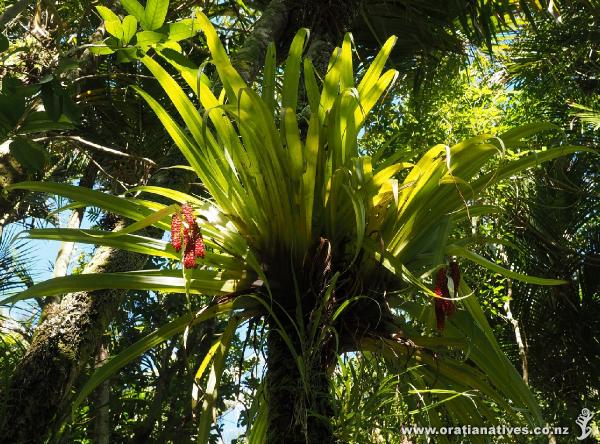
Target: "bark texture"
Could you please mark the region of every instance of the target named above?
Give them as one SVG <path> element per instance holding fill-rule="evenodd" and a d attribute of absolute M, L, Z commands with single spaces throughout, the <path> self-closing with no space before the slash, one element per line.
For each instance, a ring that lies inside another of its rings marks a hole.
<path fill-rule="evenodd" d="M 71 260 L 75 243 L 64 241 L 60 244 L 54 266 L 53 277 L 61 277 L 67 275 L 69 264 Z M 80 187 L 88 188 L 92 189 L 97 175 L 97 168 L 91 161 L 86 168 L 83 176 L 78 183 Z M 80 207 L 73 210 L 72 211 L 67 222 L 66 228 L 73 229 L 80 228 L 85 211 L 85 207 Z M 49 304 L 60 302 L 60 297 L 55 295 L 47 299 L 45 308 Z M 46 317 L 42 312 L 42 319 Z"/>
<path fill-rule="evenodd" d="M 264 61 L 267 48 L 271 42 L 275 42 L 279 58 L 284 57 L 295 34 L 301 28 L 308 28 L 310 32 L 310 39 L 308 43 L 307 56 L 311 58 L 318 72 L 323 75 L 326 71 L 333 48 L 341 42 L 345 32 L 349 31 L 351 25 L 359 13 L 362 0 L 272 0 L 265 8 L 261 17 L 256 23 L 251 35 L 246 39 L 243 45 L 233 58 L 234 65 L 248 81 L 255 80 Z"/>
<path fill-rule="evenodd" d="M 330 401 L 329 388 L 328 366 L 325 360 L 304 357 L 307 387 L 303 383 L 296 361 L 286 343 L 278 332 L 271 328 L 268 338 L 267 372 L 266 376 L 267 396 L 267 402 L 269 406 L 269 421 L 267 435 L 267 444 L 328 444 L 334 442 L 333 431 L 330 424 L 327 420 L 333 413 Z M 290 332 L 290 338 L 297 334 Z"/>
<path fill-rule="evenodd" d="M 362 0 L 297 0 L 291 2 L 290 23 L 288 29 L 290 42 L 298 28 L 304 27 L 310 30 L 310 39 L 308 43 L 307 56 L 311 58 L 317 71 L 322 74 L 326 73 L 328 63 L 334 48 L 342 42 L 344 34 L 349 31 L 352 24 L 359 13 Z"/>
<path fill-rule="evenodd" d="M 110 378 L 101 384 L 96 390 L 93 397 L 95 414 L 93 422 L 93 435 L 95 444 L 110 444 L 110 410 L 109 406 L 110 398 Z M 103 343 L 99 348 L 96 357 L 96 368 L 103 366 L 110 357 L 108 346 Z"/>
<path fill-rule="evenodd" d="M 512 325 L 521 360 L 522 372 L 522 377 L 525 384 L 529 386 L 529 375 L 526 344 L 525 343 L 518 320 L 514 318 L 510 304 L 512 297 L 512 280 L 507 278 L 507 297 L 504 306 L 507 319 Z"/>
<path fill-rule="evenodd" d="M 243 45 L 233 58 L 233 63 L 247 81 L 251 81 L 256 78 L 265 56 L 268 45 L 272 42 L 279 42 L 288 25 L 289 14 L 292 2 L 289 0 L 272 0 L 265 9 L 261 17 L 254 26 L 252 34 L 248 36 Z"/>
<path fill-rule="evenodd" d="M 2 394 L 6 401 L 7 413 L 0 426 L 0 443 L 13 444 L 37 444 L 43 441 L 55 419 L 60 415 L 69 397 L 71 388 L 82 368 L 96 352 L 108 323 L 118 309 L 120 302 L 126 291 L 120 290 L 102 290 L 91 292 L 78 292 L 65 295 L 59 303 L 53 305 L 46 310 L 45 320 L 37 327 L 35 336 L 26 354 L 13 373 L 7 392 Z M 146 256 L 101 246 L 83 272 L 88 273 L 114 272 L 141 269 L 146 261 Z"/>

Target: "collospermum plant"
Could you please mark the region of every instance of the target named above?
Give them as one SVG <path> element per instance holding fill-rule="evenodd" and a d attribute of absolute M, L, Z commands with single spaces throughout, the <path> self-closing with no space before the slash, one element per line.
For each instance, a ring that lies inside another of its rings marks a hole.
<path fill-rule="evenodd" d="M 170 231 L 172 216 L 184 209 L 188 228 L 197 226 L 203 235 L 203 255 L 195 254 L 193 266 L 177 269 L 77 275 L 47 280 L 7 299 L 3 303 L 73 291 L 113 288 L 214 295 L 214 301 L 201 311 L 173 321 L 116 356 L 91 377 L 73 403 L 76 407 L 95 387 L 137 356 L 168 338 L 212 317 L 227 316 L 227 327 L 200 364 L 196 378 L 209 374 L 201 402 L 198 442 L 207 443 L 228 348 L 238 326 L 247 319 L 263 319 L 268 330 L 267 374 L 248 440 L 259 443 L 332 443 L 330 377 L 340 353 L 365 351 L 385 357 L 391 370 L 403 371 L 407 383 L 422 396 L 439 395 L 437 408 L 429 410 L 431 425 L 442 425 L 442 418 L 450 417 L 458 424 L 497 424 L 488 402 L 494 402 L 516 420 L 538 425 L 544 424 L 535 399 L 499 347 L 473 292 L 455 270 L 445 273 L 446 257 L 464 258 L 512 278 L 540 285 L 559 285 L 562 281 L 529 277 L 502 268 L 468 250 L 470 239 L 455 239 L 456 225 L 472 216 L 492 213 L 498 209 L 474 204 L 485 189 L 523 169 L 582 149 L 570 146 L 523 153 L 517 160 L 503 161 L 485 173 L 488 161 L 544 126 L 521 127 L 499 137 L 484 134 L 451 146 L 435 145 L 415 164 L 361 154 L 359 135 L 368 114 L 397 77 L 396 70 L 383 71 L 395 39 L 389 39 L 356 83 L 349 35 L 334 53 L 321 83 L 310 60 L 301 58 L 309 31 L 301 29 L 293 40 L 283 71 L 281 93 L 277 94 L 274 45 L 269 46 L 260 91 L 248 85 L 233 67 L 209 19 L 200 12 L 194 19 L 204 34 L 223 90 L 214 92 L 202 72 L 173 48 L 157 48 L 139 59 L 156 78 L 180 115 L 175 119 L 148 93 L 136 88 L 159 118 L 211 196 L 207 199 L 164 188 L 143 186 L 129 191 L 143 194 L 144 198 L 110 195 L 65 184 L 26 182 L 12 188 L 58 194 L 87 205 L 100 207 L 136 222 L 113 234 L 96 230 L 36 229 L 26 233 L 32 239 L 55 239 L 111 246 L 182 262 L 184 253 L 165 241 L 133 233 L 149 226 Z M 310 112 L 306 121 L 296 115 L 301 77 Z M 182 88 L 160 63 L 166 63 L 175 68 L 188 86 Z M 443 318 L 441 334 L 431 327 L 436 310 Z M 173 200 L 172 206 L 154 202 L 152 196 Z M 426 282 L 435 272 L 437 285 L 434 292 Z"/>

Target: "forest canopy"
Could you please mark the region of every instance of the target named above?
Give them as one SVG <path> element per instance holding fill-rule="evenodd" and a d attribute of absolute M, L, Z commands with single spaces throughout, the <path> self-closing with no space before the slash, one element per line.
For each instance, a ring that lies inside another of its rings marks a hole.
<path fill-rule="evenodd" d="M 164 0 L 73 1 L 21 0 L 0 2 L 0 443 L 299 443 L 551 442 L 600 441 L 600 336 L 600 232 L 599 228 L 600 4 L 594 1 L 226 0 L 196 1 Z"/>

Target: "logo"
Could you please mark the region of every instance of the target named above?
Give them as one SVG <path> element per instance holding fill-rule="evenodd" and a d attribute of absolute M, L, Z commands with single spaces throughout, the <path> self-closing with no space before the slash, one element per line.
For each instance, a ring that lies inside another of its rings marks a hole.
<path fill-rule="evenodd" d="M 589 409 L 585 408 L 581 412 L 581 413 L 578 417 L 575 422 L 581 429 L 581 435 L 576 439 L 581 441 L 586 438 L 590 435 L 592 431 L 591 427 L 587 425 L 593 416 L 594 415 Z"/>

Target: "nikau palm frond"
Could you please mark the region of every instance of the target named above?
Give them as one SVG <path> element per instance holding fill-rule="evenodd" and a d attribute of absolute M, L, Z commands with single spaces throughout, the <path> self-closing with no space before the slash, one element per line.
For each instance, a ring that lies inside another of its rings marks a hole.
<path fill-rule="evenodd" d="M 383 70 L 395 40 L 390 38 L 356 84 L 350 36 L 333 54 L 320 88 L 310 59 L 301 59 L 308 32 L 302 29 L 294 38 L 284 69 L 281 97 L 275 95 L 273 47 L 268 55 L 260 94 L 248 85 L 233 67 L 212 25 L 202 13 L 197 16 L 224 90 L 215 93 L 195 67 L 171 50 L 157 50 L 157 59 L 146 55 L 141 60 L 162 86 L 180 115 L 175 119 L 147 92 L 136 89 L 153 109 L 212 197 L 208 200 L 159 187 L 140 187 L 146 198 L 117 197 L 65 185 L 37 183 L 20 183 L 13 188 L 56 193 L 89 205 L 99 206 L 136 221 L 130 228 L 116 233 L 69 229 L 30 230 L 29 238 L 63 239 L 126 249 L 178 260 L 183 260 L 186 269 L 72 276 L 38 284 L 4 302 L 86 288 L 112 287 L 215 294 L 215 303 L 197 316 L 175 321 L 114 358 L 87 383 L 83 395 L 135 357 L 191 324 L 227 312 L 233 317 L 227 331 L 215 345 L 199 434 L 207 438 L 225 356 L 232 331 L 244 318 L 265 316 L 270 333 L 266 402 L 293 401 L 295 414 L 304 412 L 304 427 L 298 428 L 311 443 L 327 414 L 316 386 L 335 364 L 335 355 L 348 351 L 368 351 L 380 354 L 398 369 L 415 360 L 419 371 L 409 373 L 410 383 L 418 389 L 439 388 L 479 394 L 469 399 L 459 397 L 440 404 L 439 409 L 464 425 L 496 421 L 483 400 L 492 400 L 515 417 L 537 425 L 543 423 L 537 403 L 499 347 L 474 295 L 453 264 L 449 273 L 439 271 L 434 292 L 420 278 L 442 269 L 448 256 L 460 256 L 513 278 L 553 286 L 563 281 L 529 277 L 505 270 L 448 239 L 456 225 L 470 216 L 470 206 L 485 189 L 525 168 L 583 149 L 567 145 L 541 152 L 526 152 L 516 160 L 501 160 L 498 167 L 486 167 L 488 161 L 535 130 L 531 125 L 498 138 L 483 134 L 452 146 L 435 145 L 414 165 L 391 158 L 382 162 L 361 154 L 359 136 L 367 115 L 398 76 L 395 70 Z M 276 423 L 282 413 L 268 406 L 255 425 L 261 431 L 257 441 L 279 442 L 276 436 L 260 422 Z M 132 233 L 150 225 L 172 232 L 173 245 Z M 297 394 L 276 384 L 277 371 L 295 374 L 302 387 Z M 300 78 L 311 110 L 307 121 L 297 119 Z M 201 110 L 158 60 L 173 66 L 195 95 Z M 427 333 L 435 305 L 443 316 L 443 335 Z M 182 229 L 192 244 L 203 234 L 202 251 L 192 249 L 188 260 L 181 244 Z M 176 204 L 169 206 L 150 200 L 153 195 L 170 198 Z M 473 213 L 498 210 L 473 206 Z M 273 365 L 277 357 L 283 359 L 281 369 Z"/>

